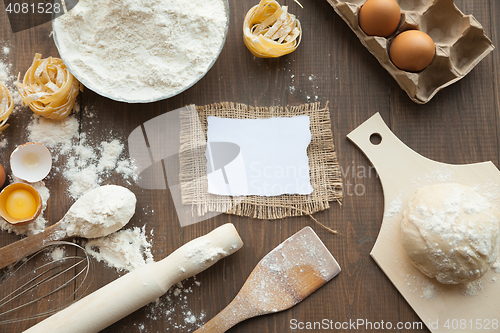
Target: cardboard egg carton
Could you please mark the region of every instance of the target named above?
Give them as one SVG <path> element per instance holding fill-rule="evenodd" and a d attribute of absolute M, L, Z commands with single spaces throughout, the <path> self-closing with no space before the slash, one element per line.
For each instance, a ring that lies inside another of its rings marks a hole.
<path fill-rule="evenodd" d="M 471 15 L 464 15 L 455 5 L 453 0 L 397 0 L 401 9 L 401 18 L 399 26 L 395 33 L 387 38 L 366 35 L 358 25 L 358 12 L 366 0 L 352 0 L 348 1 L 336 0 L 327 0 L 356 34 L 364 46 L 377 58 L 380 63 L 394 78 L 413 101 L 420 104 L 426 104 L 440 90 L 459 80 L 466 75 L 487 55 L 495 48 L 490 40 L 484 33 L 482 25 Z M 433 39 L 436 46 L 436 54 L 431 64 L 423 70 L 417 73 L 407 72 L 399 69 L 391 62 L 388 51 L 392 41 L 399 33 L 411 29 L 418 29 L 428 34 Z"/>

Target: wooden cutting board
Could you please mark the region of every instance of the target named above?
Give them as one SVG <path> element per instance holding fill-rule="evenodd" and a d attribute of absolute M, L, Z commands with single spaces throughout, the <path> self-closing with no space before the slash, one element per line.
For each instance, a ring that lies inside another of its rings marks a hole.
<path fill-rule="evenodd" d="M 375 168 L 380 178 L 384 194 L 384 215 L 380 232 L 373 248 L 370 254 L 428 328 L 432 332 L 500 332 L 500 274 L 491 270 L 476 283 L 465 285 L 445 285 L 427 277 L 414 267 L 405 254 L 401 241 L 400 224 L 404 210 L 408 201 L 418 188 L 426 185 L 455 182 L 469 186 L 490 200 L 493 205 L 500 207 L 500 173 L 493 163 L 488 162 L 466 165 L 452 165 L 433 161 L 420 155 L 409 148 L 394 135 L 386 125 L 378 112 L 346 136 L 363 151 Z M 376 137 L 381 140 L 377 145 Z"/>

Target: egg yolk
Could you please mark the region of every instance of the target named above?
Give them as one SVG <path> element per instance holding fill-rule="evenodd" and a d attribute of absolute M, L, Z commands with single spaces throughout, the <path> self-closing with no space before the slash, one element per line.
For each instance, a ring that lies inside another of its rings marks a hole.
<path fill-rule="evenodd" d="M 33 195 L 28 191 L 23 189 L 19 189 L 12 192 L 8 197 L 6 201 L 6 210 L 8 214 L 14 218 L 19 219 L 23 219 L 28 218 L 32 216 L 36 213 L 37 207 L 36 201 Z"/>

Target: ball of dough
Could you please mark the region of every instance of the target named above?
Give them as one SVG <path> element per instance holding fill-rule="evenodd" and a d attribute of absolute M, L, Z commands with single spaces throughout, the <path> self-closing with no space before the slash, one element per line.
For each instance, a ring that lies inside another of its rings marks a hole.
<path fill-rule="evenodd" d="M 495 208 L 483 197 L 469 187 L 453 183 L 422 187 L 416 192 L 409 202 L 402 219 L 401 228 L 402 241 L 405 252 L 414 265 L 424 274 L 445 284 L 454 284 L 470 282 L 481 277 L 497 259 L 499 247 L 500 222 L 500 212 Z"/>

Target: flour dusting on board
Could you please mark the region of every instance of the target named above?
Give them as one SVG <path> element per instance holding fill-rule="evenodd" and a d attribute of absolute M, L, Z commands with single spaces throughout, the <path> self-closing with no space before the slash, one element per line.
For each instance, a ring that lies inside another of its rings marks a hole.
<path fill-rule="evenodd" d="M 426 176 L 427 181 L 428 180 L 433 180 L 442 183 L 451 181 L 454 174 L 452 170 L 448 170 L 444 169 L 442 170 L 434 170 Z"/>
<path fill-rule="evenodd" d="M 500 257 L 492 266 L 492 270 L 496 273 L 500 273 Z"/>
<path fill-rule="evenodd" d="M 483 289 L 483 287 L 482 280 L 476 280 L 463 285 L 462 288 L 462 294 L 470 297 L 475 296 L 481 293 Z"/>
<path fill-rule="evenodd" d="M 431 299 L 435 299 L 437 292 L 437 282 L 435 282 L 426 277 L 422 278 L 417 277 L 408 275 L 405 280 L 411 292 L 420 293 L 422 298 Z"/>
<path fill-rule="evenodd" d="M 386 216 L 384 217 L 391 217 L 396 216 L 401 212 L 403 203 L 402 202 L 401 194 L 399 194 L 389 205 L 384 215 Z"/>
<path fill-rule="evenodd" d="M 500 188 L 498 184 L 495 181 L 491 180 L 485 184 L 478 186 L 473 187 L 473 189 L 479 193 L 489 201 L 491 202 L 498 201 L 500 196 Z"/>
<path fill-rule="evenodd" d="M 434 170 L 425 175 L 422 179 L 419 177 L 413 179 L 412 182 L 415 188 L 419 188 L 427 184 L 440 183 L 444 183 L 451 182 L 455 174 L 453 170 L 448 169 L 444 168 L 445 169 Z"/>

